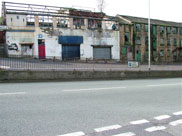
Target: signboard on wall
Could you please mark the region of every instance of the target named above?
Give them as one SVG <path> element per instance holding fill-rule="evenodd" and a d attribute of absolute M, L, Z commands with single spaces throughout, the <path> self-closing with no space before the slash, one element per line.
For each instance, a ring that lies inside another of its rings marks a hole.
<path fill-rule="evenodd" d="M 43 35 L 42 34 L 38 34 L 38 39 L 42 39 L 43 37 Z"/>
<path fill-rule="evenodd" d="M 128 67 L 131 68 L 138 68 L 139 67 L 139 63 L 136 61 L 128 61 Z"/>

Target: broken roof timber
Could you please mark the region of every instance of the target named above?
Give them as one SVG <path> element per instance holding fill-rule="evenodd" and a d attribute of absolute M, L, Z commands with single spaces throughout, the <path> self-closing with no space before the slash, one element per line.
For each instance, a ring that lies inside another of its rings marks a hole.
<path fill-rule="evenodd" d="M 159 20 L 155 19 L 151 19 L 151 25 L 156 25 L 167 26 L 182 27 L 182 23 L 167 21 Z M 148 18 L 136 17 L 123 15 L 119 15 L 119 17 L 121 17 L 133 23 L 139 23 L 148 24 Z"/>

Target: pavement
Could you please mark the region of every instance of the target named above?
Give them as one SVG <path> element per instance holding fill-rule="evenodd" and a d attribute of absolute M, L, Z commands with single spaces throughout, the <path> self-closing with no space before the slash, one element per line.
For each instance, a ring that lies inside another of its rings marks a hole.
<path fill-rule="evenodd" d="M 94 81 L 72 82 L 55 82 L 33 83 L 0 83 L 0 136 L 81 136 L 85 135 L 90 136 L 150 136 L 182 136 L 182 78 L 176 78 L 172 79 L 158 79 L 138 80 Z"/>

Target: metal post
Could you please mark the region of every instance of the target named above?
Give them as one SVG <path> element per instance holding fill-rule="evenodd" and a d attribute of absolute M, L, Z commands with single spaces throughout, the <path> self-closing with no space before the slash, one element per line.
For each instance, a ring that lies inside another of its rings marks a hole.
<path fill-rule="evenodd" d="M 148 69 L 150 72 L 151 68 L 151 63 L 150 65 L 151 61 L 151 58 L 150 53 L 151 55 L 150 51 L 151 53 L 150 43 L 151 45 L 150 38 L 151 40 L 150 36 L 151 38 L 150 33 L 150 0 L 149 1 L 149 12 L 148 25 Z"/>

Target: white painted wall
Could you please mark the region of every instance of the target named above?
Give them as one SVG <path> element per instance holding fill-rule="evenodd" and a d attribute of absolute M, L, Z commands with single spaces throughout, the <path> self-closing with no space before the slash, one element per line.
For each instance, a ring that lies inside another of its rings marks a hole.
<path fill-rule="evenodd" d="M 26 15 L 19 15 L 9 14 L 5 17 L 7 17 L 6 20 L 7 27 L 8 26 L 15 27 L 25 27 L 26 25 Z M 11 20 L 12 18 L 12 22 Z"/>

